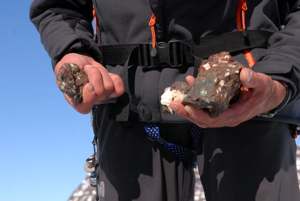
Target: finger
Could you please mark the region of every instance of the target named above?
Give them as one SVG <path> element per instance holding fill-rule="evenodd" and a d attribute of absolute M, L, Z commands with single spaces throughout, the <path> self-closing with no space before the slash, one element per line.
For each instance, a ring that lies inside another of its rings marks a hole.
<path fill-rule="evenodd" d="M 240 89 L 240 91 L 249 91 L 249 88 L 242 86 Z"/>
<path fill-rule="evenodd" d="M 196 122 L 197 122 L 208 125 L 212 125 L 214 120 L 207 111 L 200 109 L 195 108 L 189 105 L 186 105 L 184 108 L 185 112 L 188 114 L 189 118 Z"/>
<path fill-rule="evenodd" d="M 179 115 L 184 116 L 185 118 L 189 117 L 188 113 L 185 111 L 184 106 L 183 104 L 178 101 L 172 101 L 169 105 L 169 106 L 173 111 L 174 112 Z"/>
<path fill-rule="evenodd" d="M 248 116 L 251 112 L 251 110 L 247 110 L 244 105 L 245 104 L 236 102 L 236 103 L 233 104 L 229 106 L 228 110 L 225 111 L 221 114 L 214 120 L 217 120 L 219 124 L 220 127 L 226 126 L 227 127 L 234 127 L 238 125 L 242 122 L 249 119 Z"/>
<path fill-rule="evenodd" d="M 101 72 L 101 73 L 103 80 L 104 87 L 105 91 L 106 94 L 110 94 L 111 92 L 115 90 L 114 83 L 111 76 L 108 72 L 107 69 L 101 66 L 96 68 Z"/>
<path fill-rule="evenodd" d="M 169 87 L 168 87 L 164 89 L 164 93 L 165 92 L 169 89 L 171 88 Z"/>
<path fill-rule="evenodd" d="M 210 117 L 208 113 L 201 109 L 197 109 L 191 106 L 188 106 L 188 105 L 184 107 L 185 112 L 188 114 L 188 117 L 185 117 L 189 120 L 194 123 L 198 125 L 199 127 L 204 128 L 214 127 L 210 122 L 212 118 Z"/>
<path fill-rule="evenodd" d="M 251 70 L 247 68 L 243 68 L 240 73 L 240 79 L 242 83 L 243 87 L 249 88 L 249 83 L 252 79 L 252 70 Z"/>
<path fill-rule="evenodd" d="M 204 126 L 214 128 L 227 126 L 231 127 L 236 126 L 241 122 L 241 119 L 245 117 L 242 112 L 242 105 L 238 104 L 234 104 L 236 105 L 234 106 L 228 110 L 224 111 L 223 113 L 216 117 L 212 118 L 209 112 L 205 110 L 195 108 L 191 106 L 185 106 L 185 110 L 189 115 L 193 122 L 196 122 L 198 125 L 201 124 Z"/>
<path fill-rule="evenodd" d="M 270 83 L 271 85 L 272 80 L 270 77 L 264 74 L 260 73 L 256 73 L 250 69 L 246 68 L 243 68 L 240 74 L 240 79 L 242 83 L 243 87 L 252 88 L 258 88 L 256 89 L 263 88 L 264 86 L 268 86 Z"/>
<path fill-rule="evenodd" d="M 187 76 L 186 79 L 187 83 L 191 86 L 193 86 L 194 80 L 195 78 L 192 76 Z"/>
<path fill-rule="evenodd" d="M 120 76 L 119 76 L 115 74 L 109 74 L 111 77 L 111 79 L 114 85 L 114 91 L 107 97 L 109 98 L 113 98 L 121 96 L 123 94 L 125 90 L 123 82 Z"/>
<path fill-rule="evenodd" d="M 93 89 L 95 94 L 98 96 L 105 96 L 104 93 L 105 89 L 103 76 L 102 75 L 100 71 L 96 68 L 90 65 L 88 65 L 84 67 L 84 71 L 85 71 L 89 79 L 89 83 L 91 83 L 94 89 Z M 107 97 L 102 97 L 102 99 L 105 99 Z"/>
<path fill-rule="evenodd" d="M 94 101 L 96 97 L 96 92 L 95 94 L 94 86 L 90 83 L 88 83 L 84 86 L 83 91 L 83 99 L 81 103 L 79 104 L 77 104 L 73 99 L 71 103 L 71 104 L 74 108 L 74 109 L 83 114 L 85 114 L 89 113 L 91 109 L 94 104 Z"/>
<path fill-rule="evenodd" d="M 198 109 L 194 108 L 190 106 L 185 106 L 179 102 L 178 101 L 174 101 L 170 103 L 169 107 L 177 114 L 185 118 L 203 128 L 206 128 L 210 126 L 206 123 L 201 121 L 202 119 L 207 117 L 207 114 L 203 113 L 205 111 Z M 194 110 L 197 110 L 199 116 L 201 116 L 201 118 L 197 118 L 197 115 L 192 114 L 191 111 L 185 109 L 188 107 L 191 107 L 193 111 Z M 189 112 L 191 113 L 188 113 Z"/>

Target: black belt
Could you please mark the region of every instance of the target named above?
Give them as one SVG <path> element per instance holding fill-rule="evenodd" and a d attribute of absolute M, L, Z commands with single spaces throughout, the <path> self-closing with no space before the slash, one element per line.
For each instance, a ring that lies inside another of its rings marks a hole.
<path fill-rule="evenodd" d="M 117 45 L 110 45 L 100 46 L 103 58 L 102 64 L 107 65 L 125 64 L 130 54 L 134 57 L 129 65 L 133 65 L 142 66 L 148 68 L 159 67 L 164 64 L 170 67 L 175 67 L 182 66 L 183 63 L 194 63 L 195 57 L 204 58 L 208 58 L 209 56 L 223 51 L 232 52 L 255 48 L 268 48 L 268 39 L 272 33 L 267 31 L 249 30 L 247 32 L 247 37 L 244 36 L 243 32 L 231 32 L 216 36 L 210 36 L 202 37 L 197 40 L 173 41 L 166 43 L 158 43 L 156 46 L 157 55 L 151 56 L 152 47 L 151 43 Z M 133 50 L 135 54 L 132 54 Z"/>

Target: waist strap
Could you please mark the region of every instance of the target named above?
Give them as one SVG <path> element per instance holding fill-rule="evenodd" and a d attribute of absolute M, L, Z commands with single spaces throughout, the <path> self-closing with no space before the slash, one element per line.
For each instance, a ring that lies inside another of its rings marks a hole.
<path fill-rule="evenodd" d="M 130 54 L 134 57 L 132 65 L 147 67 L 160 67 L 161 64 L 165 64 L 171 67 L 176 67 L 180 66 L 184 63 L 194 63 L 194 57 L 207 58 L 211 55 L 224 51 L 233 52 L 260 47 L 261 48 L 268 48 L 268 39 L 272 33 L 267 31 L 253 30 L 249 30 L 246 38 L 242 32 L 231 32 L 216 36 L 206 36 L 195 40 L 175 41 L 171 41 L 167 43 L 159 43 L 156 45 L 157 53 L 155 56 L 151 55 L 152 49 L 151 43 L 116 45 L 112 45 L 100 46 L 103 58 L 102 64 L 107 65 L 125 64 Z M 132 55 L 131 52 L 137 48 L 136 55 Z"/>

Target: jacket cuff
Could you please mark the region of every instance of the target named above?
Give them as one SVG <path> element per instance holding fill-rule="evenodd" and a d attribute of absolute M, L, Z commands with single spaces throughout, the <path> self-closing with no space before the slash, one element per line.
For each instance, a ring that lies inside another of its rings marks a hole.
<path fill-rule="evenodd" d="M 286 90 L 286 94 L 285 98 L 279 106 L 274 109 L 271 110 L 265 113 L 258 115 L 258 116 L 267 118 L 271 118 L 273 117 L 282 109 L 287 105 L 291 98 L 291 93 L 292 95 L 290 88 L 287 84 L 283 83 L 284 87 L 285 85 Z"/>
<path fill-rule="evenodd" d="M 60 50 L 54 57 L 53 55 L 52 61 L 51 59 L 53 69 L 54 69 L 56 65 L 62 58 L 64 56 L 67 54 L 72 53 L 76 53 L 92 57 L 94 60 L 100 63 L 101 63 L 102 59 L 102 55 L 99 48 L 96 43 L 91 43 L 90 41 L 82 39 L 78 39 L 64 45 L 65 47 Z"/>
<path fill-rule="evenodd" d="M 291 100 L 293 99 L 298 92 L 297 83 L 298 83 L 296 77 L 293 72 L 293 66 L 291 62 L 279 61 L 258 61 L 252 68 L 253 71 L 263 73 L 270 76 L 273 80 L 276 80 L 286 84 L 291 92 Z"/>

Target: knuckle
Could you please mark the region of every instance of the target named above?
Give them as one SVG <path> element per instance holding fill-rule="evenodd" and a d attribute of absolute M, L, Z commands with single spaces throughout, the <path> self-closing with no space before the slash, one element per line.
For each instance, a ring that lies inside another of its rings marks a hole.
<path fill-rule="evenodd" d="M 119 75 L 111 74 L 111 78 L 113 82 L 117 85 L 123 85 L 123 81 L 122 81 L 121 77 L 117 76 Z"/>
<path fill-rule="evenodd" d="M 105 87 L 105 91 L 109 92 L 109 93 L 113 91 L 114 91 L 114 84 L 111 82 L 107 83 L 106 83 Z"/>
<path fill-rule="evenodd" d="M 96 87 L 95 90 L 96 96 L 102 96 L 105 92 L 104 88 L 102 87 Z"/>

